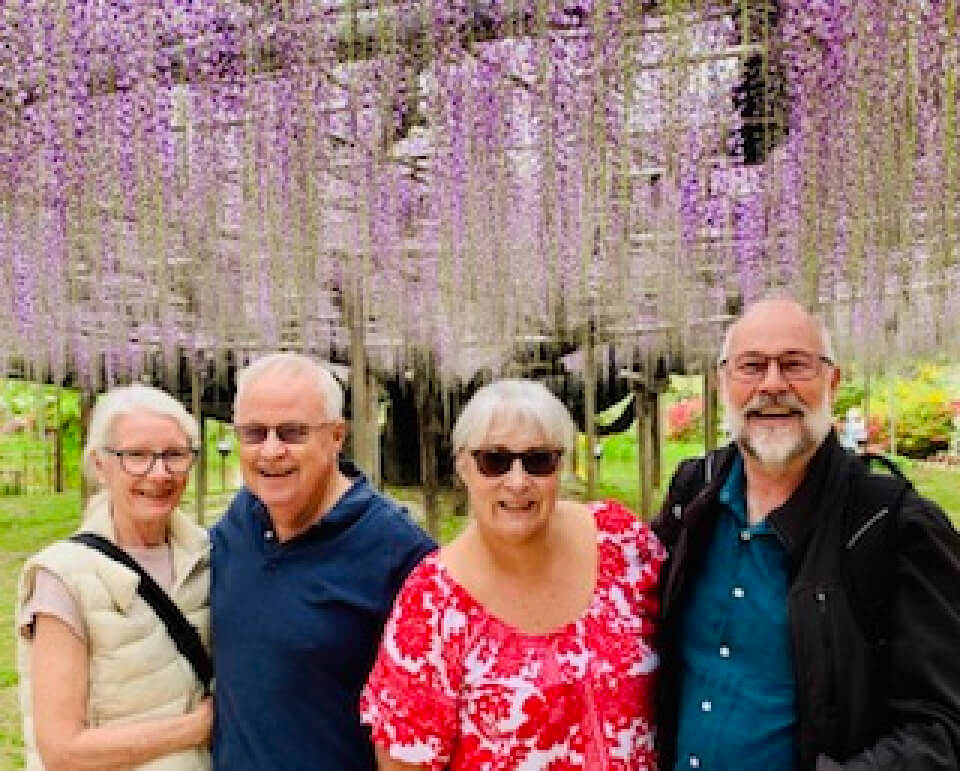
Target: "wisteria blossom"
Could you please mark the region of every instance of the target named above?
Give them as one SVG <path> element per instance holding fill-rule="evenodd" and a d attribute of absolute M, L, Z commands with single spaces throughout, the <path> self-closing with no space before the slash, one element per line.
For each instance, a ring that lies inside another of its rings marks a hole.
<path fill-rule="evenodd" d="M 711 348 L 730 312 L 775 285 L 827 311 L 840 347 L 870 362 L 957 345 L 960 217 L 960 51 L 958 5 L 950 0 L 799 0 L 683 3 L 401 0 L 368 4 L 329 0 L 276 3 L 170 0 L 21 0 L 0 6 L 0 358 L 60 380 L 70 371 L 87 384 L 136 377 L 154 358 L 206 360 L 232 350 L 240 361 L 259 350 L 286 346 L 344 357 L 359 328 L 375 365 L 395 369 L 427 350 L 445 377 L 470 377 L 472 367 L 497 367 L 523 339 L 546 335 L 578 343 L 589 328 L 627 360 L 669 348 L 694 357 Z"/>

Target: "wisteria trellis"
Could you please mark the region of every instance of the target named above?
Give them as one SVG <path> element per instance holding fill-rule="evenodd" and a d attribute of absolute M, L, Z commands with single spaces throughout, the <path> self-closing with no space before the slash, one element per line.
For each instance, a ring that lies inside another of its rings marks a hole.
<path fill-rule="evenodd" d="M 876 366 L 904 354 L 955 351 L 960 315 L 958 284 L 960 193 L 958 0 L 591 0 L 246 0 L 0 0 L 0 360 L 23 362 L 33 372 L 59 380 L 69 371 L 88 382 L 137 377 L 151 352 L 204 358 L 231 349 L 241 357 L 281 345 L 344 352 L 353 326 L 362 324 L 370 357 L 385 367 L 401 366 L 414 350 L 432 350 L 445 376 L 499 363 L 525 335 L 558 335 L 577 340 L 589 323 L 630 357 L 638 349 L 698 351 L 712 340 L 733 299 L 752 299 L 770 285 L 785 285 L 826 310 L 844 350 Z M 761 72 L 763 114 L 743 119 L 741 85 L 749 65 Z M 769 135 L 759 159 L 744 138 Z"/>

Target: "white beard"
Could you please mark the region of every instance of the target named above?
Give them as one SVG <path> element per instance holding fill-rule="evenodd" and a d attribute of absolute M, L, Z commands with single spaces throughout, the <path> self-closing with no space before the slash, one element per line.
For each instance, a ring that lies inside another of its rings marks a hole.
<path fill-rule="evenodd" d="M 825 387 L 819 406 L 812 408 L 807 407 L 791 394 L 775 399 L 758 394 L 739 410 L 724 399 L 726 419 L 731 436 L 741 447 L 744 452 L 754 458 L 763 466 L 773 468 L 782 468 L 791 461 L 819 447 L 832 427 L 832 407 L 829 381 Z M 746 415 L 748 411 L 765 406 L 785 406 L 798 409 L 803 413 L 799 427 L 792 425 L 778 426 L 748 425 Z"/>

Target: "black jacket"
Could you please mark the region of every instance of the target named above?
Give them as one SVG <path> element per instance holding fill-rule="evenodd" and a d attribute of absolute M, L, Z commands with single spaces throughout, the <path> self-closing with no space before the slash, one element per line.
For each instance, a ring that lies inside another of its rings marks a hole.
<path fill-rule="evenodd" d="M 863 472 L 860 462 L 843 450 L 832 432 L 812 459 L 804 481 L 787 502 L 769 515 L 768 521 L 790 558 L 791 576 L 788 603 L 797 694 L 796 742 L 798 770 L 851 769 L 960 769 L 960 537 L 937 506 L 908 490 L 899 509 L 895 566 L 877 566 L 877 572 L 894 570 L 886 640 L 866 636 L 843 579 L 845 509 L 850 506 L 853 475 Z M 678 638 L 681 612 L 710 540 L 720 505 L 716 497 L 739 450 L 733 445 L 715 454 L 711 481 L 690 501 L 691 464 L 699 463 L 701 486 L 703 461 L 688 461 L 677 471 L 654 529 L 671 552 L 661 575 L 662 618 L 659 643 L 662 662 L 658 693 L 658 745 L 662 770 L 673 768 L 677 726 L 680 666 Z"/>

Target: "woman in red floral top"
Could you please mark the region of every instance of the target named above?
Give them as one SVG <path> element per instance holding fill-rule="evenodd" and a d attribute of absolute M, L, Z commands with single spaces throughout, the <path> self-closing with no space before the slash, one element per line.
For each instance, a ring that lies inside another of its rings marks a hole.
<path fill-rule="evenodd" d="M 371 726 L 381 769 L 404 771 L 411 769 L 608 770 L 656 769 L 653 742 L 653 689 L 658 657 L 651 647 L 657 608 L 656 581 L 665 553 L 650 530 L 617 502 L 586 504 L 558 499 L 560 456 L 572 450 L 575 433 L 568 411 L 545 387 L 532 381 L 502 380 L 480 389 L 462 412 L 453 433 L 457 472 L 468 490 L 472 521 L 460 536 L 414 569 L 397 599 L 361 703 L 363 721 Z"/>

